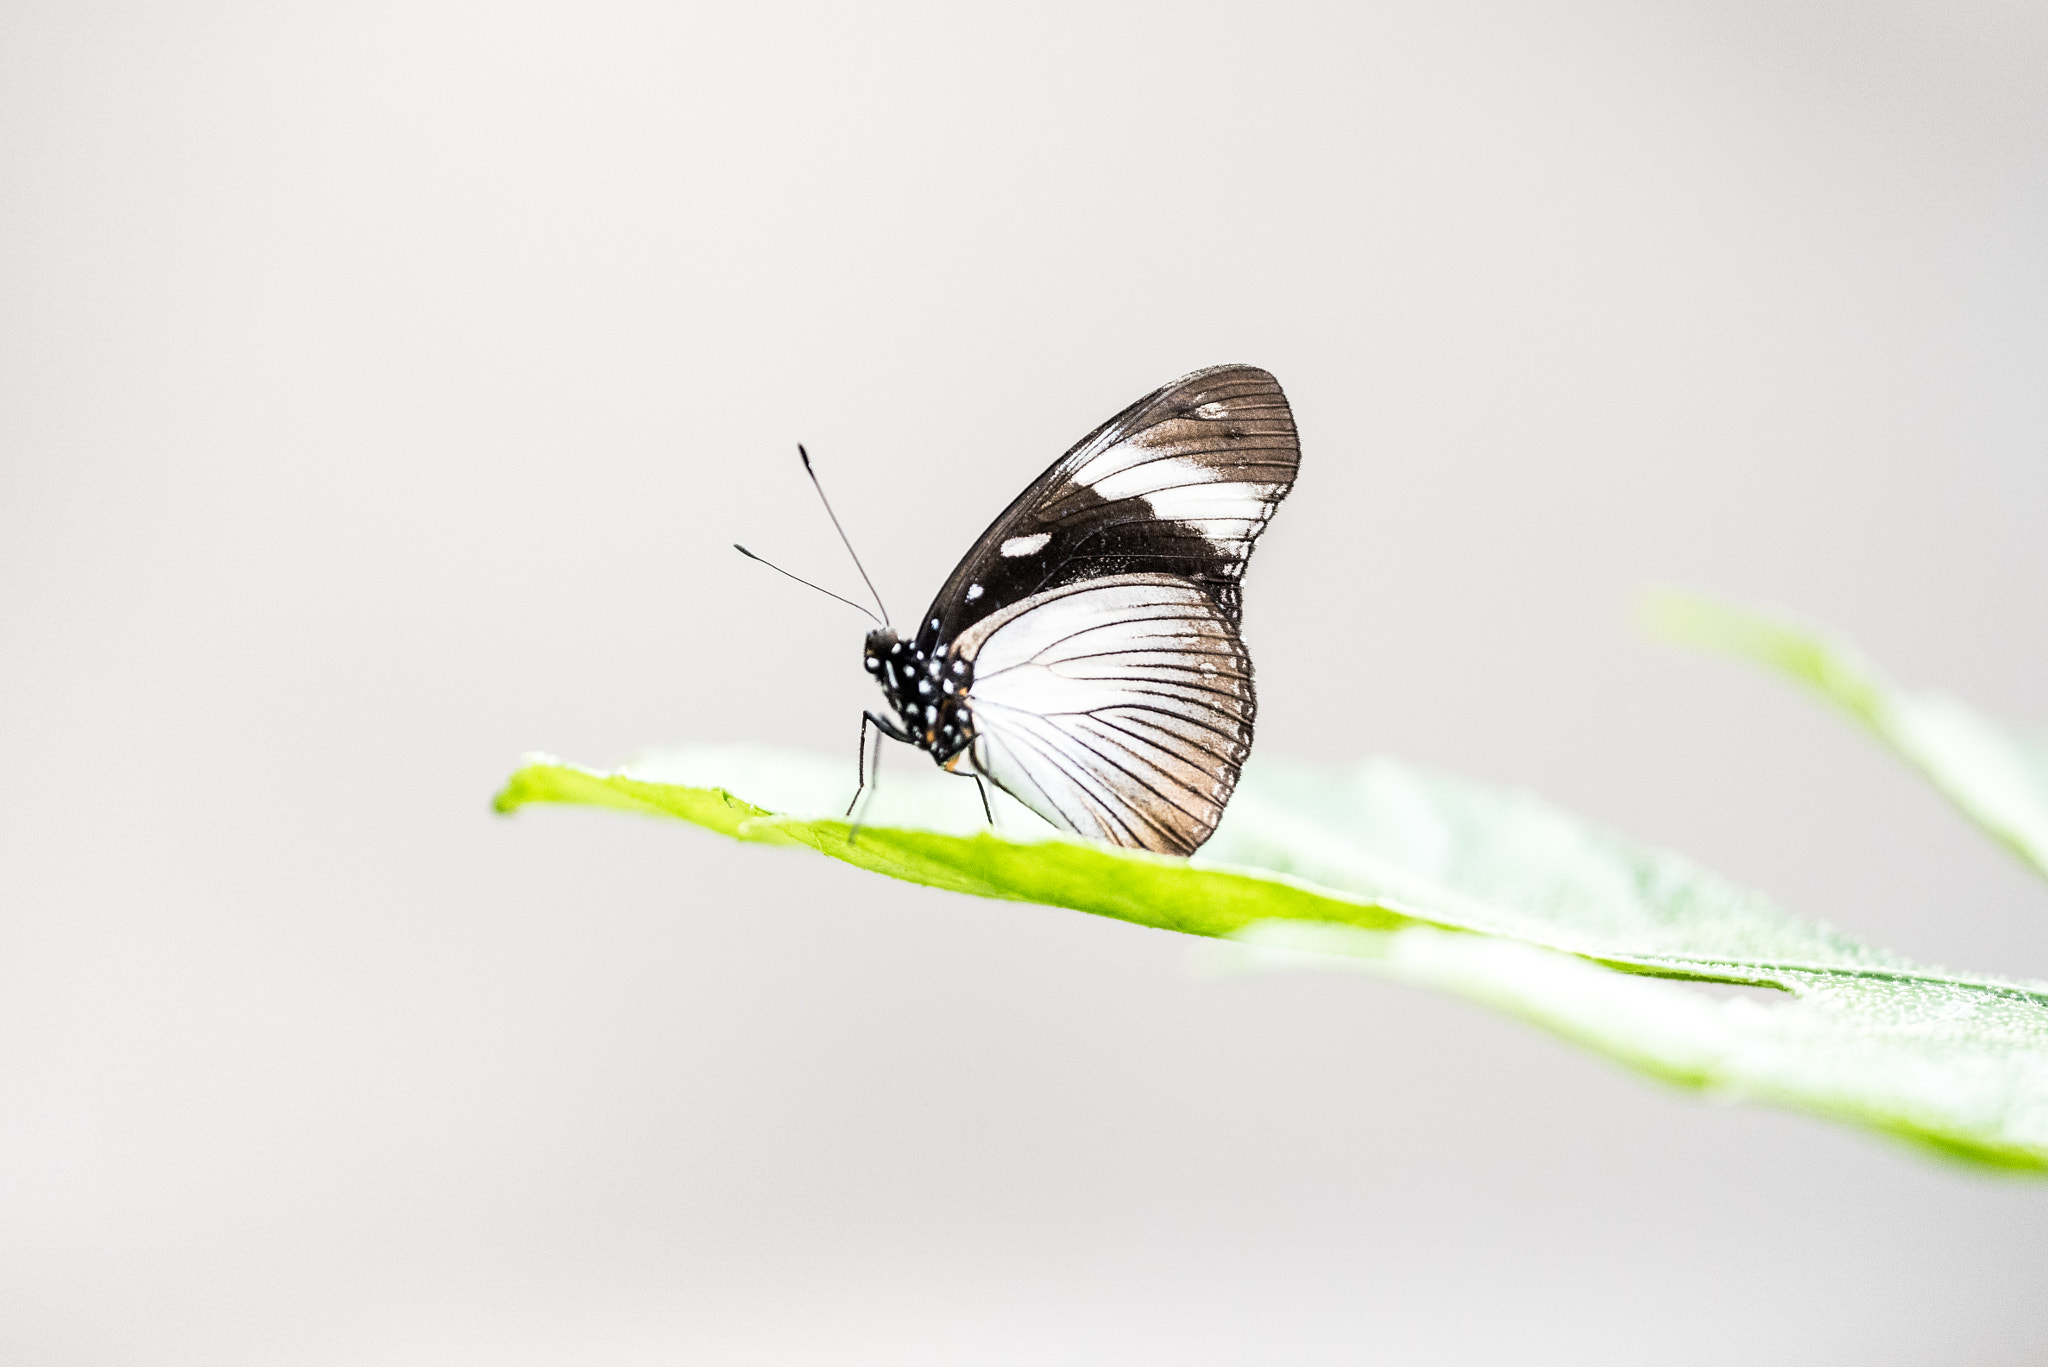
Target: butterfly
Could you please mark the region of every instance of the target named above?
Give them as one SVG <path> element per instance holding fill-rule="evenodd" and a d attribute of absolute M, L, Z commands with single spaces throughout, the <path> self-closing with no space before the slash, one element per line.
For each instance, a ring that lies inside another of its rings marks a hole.
<path fill-rule="evenodd" d="M 863 664 L 884 692 L 888 711 L 864 713 L 860 764 L 866 785 L 866 728 L 927 751 L 944 770 L 983 777 L 1062 830 L 1122 846 L 1184 856 L 1214 832 L 1251 748 L 1255 710 L 1252 663 L 1239 633 L 1242 576 L 1255 542 L 1297 476 L 1298 440 L 1289 404 L 1273 376 L 1253 366 L 1227 365 L 1195 372 L 1148 394 L 1091 432 L 1028 486 L 973 544 L 907 639 L 884 624 L 866 636 Z"/>

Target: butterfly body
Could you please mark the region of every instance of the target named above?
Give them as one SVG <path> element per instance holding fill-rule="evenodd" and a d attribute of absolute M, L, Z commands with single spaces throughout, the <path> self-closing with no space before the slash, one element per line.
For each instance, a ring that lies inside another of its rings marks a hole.
<path fill-rule="evenodd" d="M 869 633 L 863 659 L 896 716 L 867 715 L 884 734 L 928 751 L 943 768 L 985 777 L 1060 828 L 1125 846 L 1189 854 L 1213 832 L 1250 748 L 1255 707 L 1250 659 L 1238 634 L 1242 575 L 1255 539 L 1293 483 L 1299 453 L 1291 412 L 1276 381 L 1253 366 L 1223 366 L 1195 373 L 1149 394 L 1089 434 L 1020 494 L 958 564 L 909 640 L 886 628 Z"/>
<path fill-rule="evenodd" d="M 927 646 L 901 640 L 888 627 L 869 632 L 864 652 L 864 665 L 876 678 L 901 724 L 890 726 L 884 718 L 870 714 L 869 719 L 891 737 L 929 751 L 942 767 L 952 767 L 975 739 L 965 695 L 972 678 L 972 663 L 934 640 Z"/>

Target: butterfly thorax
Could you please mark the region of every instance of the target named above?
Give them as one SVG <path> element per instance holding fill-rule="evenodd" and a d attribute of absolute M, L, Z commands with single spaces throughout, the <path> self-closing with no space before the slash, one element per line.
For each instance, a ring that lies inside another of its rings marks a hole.
<path fill-rule="evenodd" d="M 972 663 L 950 651 L 929 630 L 913 642 L 902 641 L 887 627 L 868 632 L 864 652 L 864 666 L 877 681 L 911 742 L 931 753 L 937 763 L 947 767 L 975 738 L 966 697 L 972 678 Z"/>

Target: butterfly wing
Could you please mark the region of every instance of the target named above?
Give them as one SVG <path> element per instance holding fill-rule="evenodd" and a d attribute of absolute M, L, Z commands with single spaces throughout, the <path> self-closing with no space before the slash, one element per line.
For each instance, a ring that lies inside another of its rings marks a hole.
<path fill-rule="evenodd" d="M 1055 825 L 1078 834 L 1163 853 L 1189 855 L 1213 832 L 1249 752 L 1255 703 L 1250 662 L 1233 624 L 1209 593 L 1186 578 L 1164 574 L 1123 574 L 1073 583 L 1036 594 L 983 619 L 955 642 L 954 653 L 973 667 L 964 703 L 974 735 L 966 756 L 974 768 Z"/>
<path fill-rule="evenodd" d="M 1233 623 L 1239 618 L 1239 582 L 1254 541 L 1294 481 L 1300 451 L 1290 407 L 1275 378 L 1254 366 L 1228 365 L 1195 372 L 1144 397 L 1085 437 L 1030 485 L 981 536 L 947 580 L 913 638 L 930 655 L 978 622 L 1038 593 L 1107 576 L 1150 573 L 1173 575 L 1194 584 Z"/>

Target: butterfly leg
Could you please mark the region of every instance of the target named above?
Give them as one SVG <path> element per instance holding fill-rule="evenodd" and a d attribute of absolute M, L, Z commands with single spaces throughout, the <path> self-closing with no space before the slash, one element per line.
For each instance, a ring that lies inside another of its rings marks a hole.
<path fill-rule="evenodd" d="M 867 726 L 871 724 L 884 736 L 915 745 L 915 739 L 886 718 L 871 711 L 863 713 L 862 736 L 863 748 Z M 856 793 L 854 803 L 849 805 L 848 813 L 852 814 L 855 804 L 860 804 L 864 794 L 872 801 L 872 789 L 878 780 L 882 747 L 878 736 L 874 758 L 873 779 L 868 778 L 864 768 L 861 784 Z M 865 804 L 860 815 L 855 817 L 849 830 L 848 844 L 854 843 L 865 816 Z"/>
<path fill-rule="evenodd" d="M 992 830 L 995 826 L 991 805 L 985 783 L 979 774 L 975 774 L 974 776 L 984 809 L 985 819 Z"/>
<path fill-rule="evenodd" d="M 857 752 L 857 784 L 856 791 L 844 815 L 851 816 L 867 784 L 867 768 L 865 740 L 869 723 L 869 714 L 863 712 L 860 726 L 859 741 Z"/>

